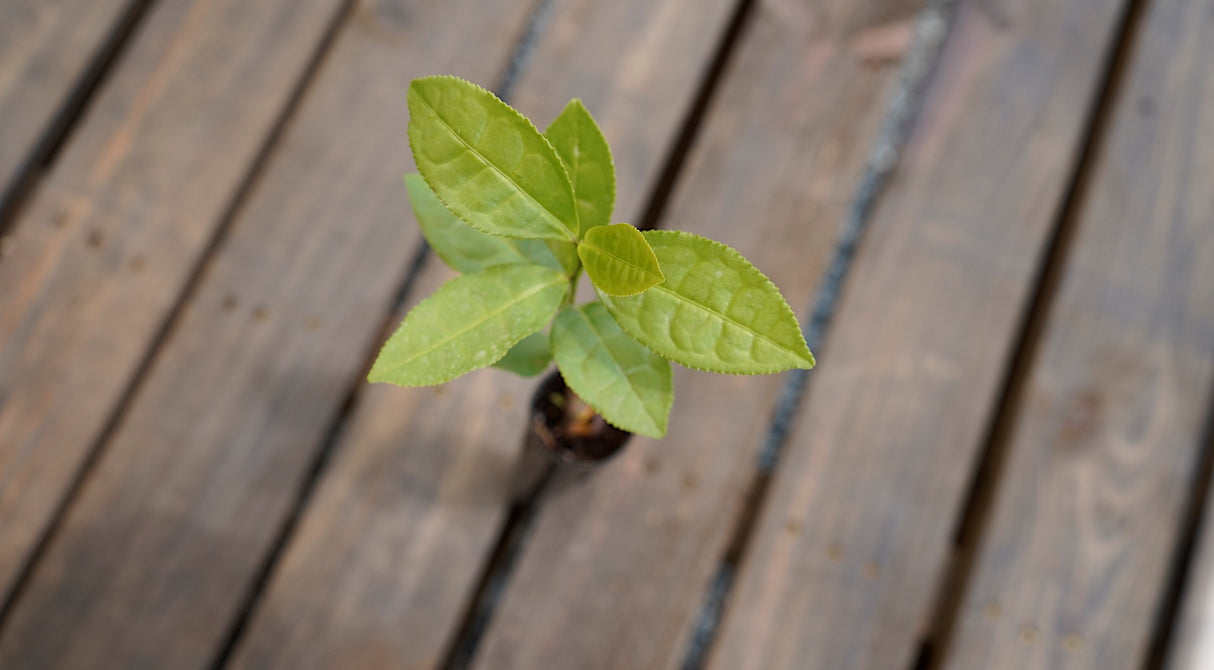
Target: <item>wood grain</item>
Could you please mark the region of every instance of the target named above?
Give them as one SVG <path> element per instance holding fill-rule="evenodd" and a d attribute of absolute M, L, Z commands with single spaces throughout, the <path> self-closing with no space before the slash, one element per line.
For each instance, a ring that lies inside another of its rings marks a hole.
<path fill-rule="evenodd" d="M 730 538 L 783 377 L 730 377 L 679 369 L 676 373 L 676 400 L 667 437 L 660 442 L 636 437 L 626 452 L 579 485 L 549 490 L 531 537 L 486 636 L 476 668 L 679 668 L 708 585 Z M 797 309 L 808 305 L 828 259 L 880 117 L 882 93 L 894 69 L 890 61 L 873 67 L 853 49 L 870 34 L 910 20 L 919 2 L 876 0 L 863 2 L 760 2 L 740 39 L 739 50 L 724 76 L 662 226 L 704 234 L 732 245 L 767 272 Z"/>
<path fill-rule="evenodd" d="M 1071 173 L 1121 4 L 1096 0 L 1025 0 L 999 3 L 963 2 L 903 161 L 877 210 L 855 264 L 809 392 L 745 557 L 709 667 L 715 668 L 782 668 L 881 669 L 913 667 L 919 639 L 930 620 L 939 579 L 949 563 L 952 533 L 998 392 L 1034 276 Z"/>
<path fill-rule="evenodd" d="M 58 116 L 70 103 L 73 95 L 84 82 L 85 76 L 101 56 L 109 39 L 122 24 L 132 0 L 6 0 L 0 3 L 0 128 L 0 206 L 12 196 L 17 184 L 34 163 L 45 158 L 37 154 L 55 128 Z"/>
<path fill-rule="evenodd" d="M 0 668 L 142 667 L 205 668 L 221 644 L 347 391 L 356 381 L 419 237 L 406 225 L 408 206 L 400 177 L 411 165 L 404 135 L 407 85 L 412 77 L 442 70 L 484 80 L 496 75 L 525 24 L 530 2 L 494 3 L 467 1 L 419 4 L 364 2 L 353 13 L 236 218 L 94 471 L 35 571 L 0 640 Z M 216 110 L 216 119 L 184 112 L 206 98 L 188 89 L 176 91 L 168 116 L 147 127 L 128 125 L 123 136 L 106 145 L 141 167 L 105 192 L 113 198 L 152 187 L 177 157 L 192 168 L 153 204 L 101 210 L 126 214 L 104 221 L 132 226 L 131 243 L 109 228 L 98 251 L 87 244 L 93 225 L 51 248 L 80 249 L 99 258 L 86 267 L 96 284 L 68 293 L 52 316 L 11 297 L 0 321 L 20 334 L 47 361 L 59 350 L 16 319 L 31 308 L 52 334 L 76 325 L 80 341 L 70 352 L 80 372 L 61 383 L 79 382 L 79 393 L 104 391 L 79 379 L 105 370 L 98 361 L 127 362 L 129 350 L 144 346 L 150 308 L 170 299 L 162 284 L 178 279 L 201 226 L 216 221 L 172 218 L 207 214 L 198 199 L 217 190 L 211 182 L 233 180 L 242 167 L 219 157 L 242 148 L 243 115 L 258 110 L 279 84 L 261 81 L 249 89 L 212 74 L 211 85 L 236 97 L 237 109 Z M 240 62 L 248 73 L 289 79 L 288 73 L 238 59 L 240 44 L 282 70 L 277 44 L 288 39 L 313 48 L 335 4 L 240 2 L 198 4 L 193 16 L 153 17 L 169 26 L 187 18 L 185 40 L 148 30 L 174 49 L 143 54 L 135 62 L 162 67 L 161 82 L 193 79 L 170 67 L 176 55 L 198 49 L 210 63 Z M 48 450 L 89 427 L 75 422 L 66 391 L 13 386 L 33 400 L 62 402 L 43 426 L 25 427 Z M 0 420 L 18 422 L 38 416 L 7 404 Z M 180 114 L 204 125 L 162 128 Z M 300 21 L 311 16 L 315 28 L 304 42 Z M 70 318 L 86 297 L 93 304 L 80 319 Z M 172 150 L 183 134 L 200 144 Z M 129 266 L 137 254 L 146 260 L 138 274 Z M 58 230 L 36 217 L 34 231 Z M 460 24 L 460 37 L 438 28 Z M 233 42 L 236 17 L 244 39 Z"/>
<path fill-rule="evenodd" d="M 0 263 L 0 592 L 7 596 L 15 578 L 100 435 L 242 183 L 334 15 L 338 0 L 166 0 L 153 9 L 123 59 L 98 95 L 54 169 L 4 245 L 6 256 Z"/>
<path fill-rule="evenodd" d="M 1198 148 L 1214 146 L 1214 41 L 1214 0 L 1160 0 L 1148 4 L 1102 150 L 1093 164 L 1063 272 L 1010 432 L 1007 460 L 961 613 L 947 668 L 1052 668 L 1117 670 L 1143 667 L 1167 583 L 1205 435 L 1206 416 L 1214 398 L 1214 189 L 1214 153 Z M 1192 667 L 1211 667 L 1209 657 Z"/>
<path fill-rule="evenodd" d="M 333 461 L 235 660 L 236 668 L 435 668 L 449 645 L 495 540 L 509 500 L 510 485 L 535 380 L 519 380 L 497 371 L 482 371 L 433 391 L 370 387 L 363 392 Z M 730 13 L 732 2 L 577 0 L 558 4 L 516 90 L 517 105 L 543 125 L 558 113 L 569 97 L 581 96 L 599 120 L 614 148 L 619 185 L 617 220 L 640 212 L 646 194 L 695 92 L 696 82 Z M 413 297 L 427 294 L 445 274 L 432 258 Z"/>

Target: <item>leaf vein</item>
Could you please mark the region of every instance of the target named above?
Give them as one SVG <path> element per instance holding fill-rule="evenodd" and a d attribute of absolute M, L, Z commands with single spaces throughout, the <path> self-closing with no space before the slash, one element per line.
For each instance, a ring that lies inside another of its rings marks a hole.
<path fill-rule="evenodd" d="M 727 315 L 708 306 L 702 304 L 659 284 L 650 289 L 668 293 L 686 304 L 690 305 L 710 314 L 717 316 L 723 321 L 738 328 L 747 333 L 770 344 L 780 350 L 790 353 L 800 359 L 799 353 L 775 341 L 763 334 L 735 320 Z"/>
<path fill-rule="evenodd" d="M 415 361 L 449 344 L 530 297 L 550 287 L 563 282 L 565 278 L 561 277 L 558 281 L 551 281 L 537 285 L 530 290 L 515 296 L 513 300 L 507 302 L 495 309 L 487 312 L 463 328 L 442 339 L 436 344 L 410 357 L 404 359 L 395 367 L 402 368 Z"/>
<path fill-rule="evenodd" d="M 467 150 L 471 152 L 481 160 L 484 166 L 494 171 L 513 186 L 535 205 L 546 212 L 554 219 L 561 224 L 560 229 L 571 239 L 576 239 L 564 224 L 563 220 L 544 204 L 540 202 L 527 190 L 510 176 L 495 165 L 474 146 L 466 140 L 444 119 L 436 108 L 423 96 L 419 96 L 422 102 L 433 112 L 435 117 Z"/>

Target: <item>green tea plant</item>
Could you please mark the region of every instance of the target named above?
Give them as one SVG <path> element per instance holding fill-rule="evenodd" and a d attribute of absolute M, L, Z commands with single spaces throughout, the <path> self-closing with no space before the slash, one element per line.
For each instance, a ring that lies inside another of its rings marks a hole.
<path fill-rule="evenodd" d="M 526 118 L 485 89 L 455 77 L 435 76 L 413 80 L 408 91 L 408 136 L 419 173 L 404 179 L 423 236 L 443 262 L 461 273 L 414 307 L 384 346 L 370 372 L 368 381 L 410 386 L 439 385 L 478 368 L 494 366 L 528 376 L 540 373 L 553 358 L 568 387 L 614 427 L 655 438 L 665 435 L 673 394 L 670 361 L 692 368 L 728 374 L 765 374 L 815 365 L 795 316 L 773 283 L 738 252 L 721 243 L 686 232 L 659 230 L 642 232 L 627 223 L 610 223 L 615 194 L 613 162 L 606 139 L 582 103 L 573 99 L 543 134 Z M 575 305 L 576 286 L 584 269 L 599 300 Z"/>

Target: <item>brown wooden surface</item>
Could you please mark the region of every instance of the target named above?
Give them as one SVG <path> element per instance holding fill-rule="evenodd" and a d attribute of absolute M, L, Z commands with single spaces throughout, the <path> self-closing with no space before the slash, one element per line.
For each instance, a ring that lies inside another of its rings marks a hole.
<path fill-rule="evenodd" d="M 1128 74 L 1075 224 L 1077 228 L 1009 437 L 1009 453 L 990 523 L 980 548 L 947 669 L 1085 668 L 1111 670 L 1144 668 L 1157 610 L 1162 604 L 1204 436 L 1214 377 L 1214 151 L 1214 100 L 1214 31 L 1214 0 L 1158 0 L 1147 8 Z"/>
<path fill-rule="evenodd" d="M 665 440 L 634 439 L 627 452 L 579 485 L 550 491 L 509 588 L 491 623 L 476 668 L 680 668 L 699 609 L 740 509 L 783 377 L 727 377 L 680 369 L 675 374 L 677 400 Z M 729 243 L 767 272 L 803 315 L 829 258 L 838 225 L 842 223 L 881 111 L 881 96 L 897 59 L 873 67 L 853 50 L 867 35 L 909 22 L 919 2 L 879 0 L 865 2 L 759 3 L 714 102 L 663 226 L 693 231 Z"/>
<path fill-rule="evenodd" d="M 1100 0 L 1028 1 L 1008 5 L 962 4 L 913 137 L 857 259 L 819 365 L 812 375 L 808 396 L 745 559 L 710 668 L 910 668 L 931 614 L 938 580 L 949 560 L 952 533 L 995 401 L 1033 275 L 1065 191 L 1104 58 L 1108 53 L 1120 4 Z"/>
<path fill-rule="evenodd" d="M 6 0 L 0 3 L 0 129 L 0 205 L 8 198 L 21 174 L 42 158 L 35 155 L 55 124 L 57 116 L 68 104 L 109 39 L 120 25 L 131 0 Z"/>
<path fill-rule="evenodd" d="M 405 390 L 382 386 L 365 389 L 339 450 L 234 663 L 238 668 L 435 667 L 449 645 L 502 523 L 510 492 L 510 479 L 535 382 L 489 370 L 434 390 Z M 515 105 L 543 125 L 556 115 L 569 97 L 581 96 L 599 120 L 613 146 L 619 178 L 616 219 L 636 216 L 652 181 L 693 98 L 699 77 L 732 11 L 732 2 L 679 0 L 614 2 L 579 0 L 558 5 L 518 85 Z M 432 257 L 413 296 L 427 295 L 448 272 Z M 601 110 L 596 100 L 611 101 Z M 634 136 L 646 141 L 621 141 Z"/>
<path fill-rule="evenodd" d="M 0 267 L 0 456 L 0 590 L 5 595 L 116 407 L 232 200 L 334 15 L 336 0 L 222 0 L 166 0 L 153 9 L 122 62 L 118 65 L 23 217 L 17 220 Z"/>
<path fill-rule="evenodd" d="M 0 667 L 205 667 L 220 646 L 295 497 L 299 483 L 350 387 L 360 381 L 365 355 L 379 336 L 379 325 L 406 270 L 418 233 L 406 224 L 408 207 L 400 177 L 411 165 L 404 137 L 407 82 L 439 69 L 483 81 L 498 74 L 523 28 L 530 2 L 495 3 L 492 14 L 482 0 L 430 4 L 403 14 L 392 4 L 363 2 L 354 10 L 282 140 L 248 198 L 99 465 L 38 569 L 0 643 Z M 459 40 L 439 28 L 461 25 Z M 72 630 L 72 645 L 62 645 L 61 630 Z"/>
<path fill-rule="evenodd" d="M 511 101 L 543 126 L 574 95 L 602 121 L 620 173 L 616 220 L 639 221 L 670 176 L 666 170 L 736 7 L 750 7 L 660 223 L 731 242 L 770 273 L 803 318 L 845 216 L 920 0 L 449 0 L 155 0 L 141 16 L 124 0 L 0 0 L 0 190 L 17 174 L 34 189 L 0 242 L 0 668 L 437 668 L 460 628 L 503 522 L 533 381 L 487 370 L 430 391 L 366 386 L 362 376 L 420 244 L 399 176 L 411 168 L 405 136 L 409 79 L 446 71 L 494 86 L 532 25 Z M 1187 557 L 1191 504 L 1201 500 L 1214 394 L 1214 123 L 1214 0 L 963 0 L 909 145 L 852 264 L 788 447 L 741 553 L 740 570 L 708 660 L 712 669 L 1145 668 L 1148 644 L 1165 640 L 1171 670 L 1203 670 L 1214 661 L 1214 520 L 1209 501 L 1188 581 L 1172 580 Z M 480 669 L 681 667 L 707 590 L 741 520 L 782 377 L 728 377 L 679 370 L 669 438 L 641 440 L 590 477 L 561 477 L 546 491 L 509 579 L 473 661 Z M 1093 111 L 1127 5 L 1144 6 L 1108 103 Z M 1046 278 L 1040 273 L 1088 132 L 1098 136 Z M 431 257 L 406 297 L 411 305 L 451 274 Z M 67 141 L 47 174 L 27 170 L 62 132 Z M 80 82 L 107 73 L 77 119 Z M 923 638 L 933 642 L 931 659 L 915 657 Z M 981 473 L 976 504 L 966 488 Z"/>

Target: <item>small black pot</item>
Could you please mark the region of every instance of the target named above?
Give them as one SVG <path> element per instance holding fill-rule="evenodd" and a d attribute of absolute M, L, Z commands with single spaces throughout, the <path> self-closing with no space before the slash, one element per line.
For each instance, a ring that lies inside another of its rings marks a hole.
<path fill-rule="evenodd" d="M 580 413 L 579 407 L 585 404 L 568 388 L 559 372 L 554 371 L 543 379 L 533 396 L 529 423 L 523 452 L 516 478 L 515 494 L 521 498 L 533 492 L 539 483 L 555 470 L 578 472 L 591 471 L 621 451 L 633 434 L 612 426 L 595 413 L 589 422 L 580 422 L 570 415 L 571 411 Z"/>

